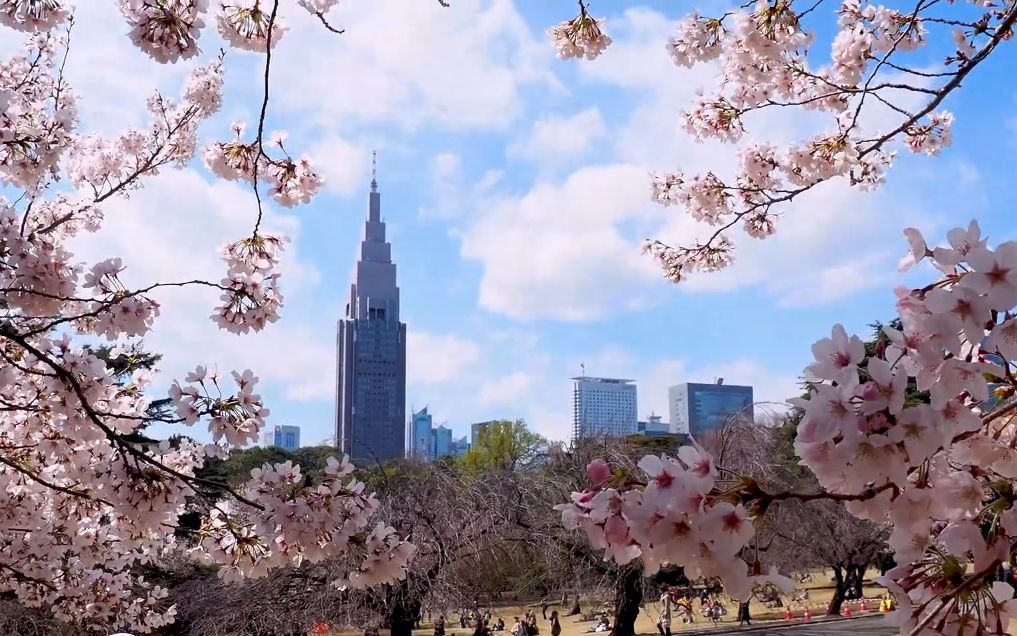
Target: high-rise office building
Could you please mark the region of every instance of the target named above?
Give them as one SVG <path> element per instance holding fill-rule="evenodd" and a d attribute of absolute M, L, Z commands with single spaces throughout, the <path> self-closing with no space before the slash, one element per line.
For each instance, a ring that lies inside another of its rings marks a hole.
<path fill-rule="evenodd" d="M 468 436 L 463 436 L 463 437 L 453 442 L 452 447 L 452 454 L 458 457 L 466 454 L 470 449 L 470 444 Z"/>
<path fill-rule="evenodd" d="M 290 451 L 297 450 L 300 446 L 300 427 L 287 425 L 268 426 L 262 434 L 262 445 L 265 447 L 275 447 Z"/>
<path fill-rule="evenodd" d="M 580 376 L 573 378 L 573 439 L 612 437 L 622 437 L 637 433 L 637 395 L 636 386 L 632 380 Z"/>
<path fill-rule="evenodd" d="M 684 383 L 669 388 L 669 405 L 671 413 L 671 422 L 676 433 L 685 433 L 697 437 L 736 419 L 753 420 L 753 389 L 749 386 L 727 385 L 721 379 L 712 384 L 696 383 Z"/>
<path fill-rule="evenodd" d="M 408 436 L 406 456 L 421 461 L 428 461 L 434 457 L 432 446 L 432 417 L 425 406 L 421 411 L 413 413 L 408 426 Z"/>
<path fill-rule="evenodd" d="M 491 420 L 489 421 L 479 422 L 471 424 L 471 428 L 470 443 L 471 447 L 476 447 L 479 439 L 483 432 L 493 426 L 499 424 L 504 420 Z"/>
<path fill-rule="evenodd" d="M 432 458 L 439 458 L 453 455 L 453 448 L 452 433 L 451 429 L 441 425 L 432 428 Z"/>
<path fill-rule="evenodd" d="M 354 461 L 382 461 L 403 457 L 405 452 L 406 325 L 399 320 L 399 289 L 396 283 L 396 266 L 391 259 L 391 246 L 386 240 L 384 223 L 381 218 L 379 193 L 375 173 L 372 177 L 367 221 L 358 259 L 354 267 L 345 315 L 338 323 L 337 346 L 337 366 L 336 433 L 337 445 Z"/>

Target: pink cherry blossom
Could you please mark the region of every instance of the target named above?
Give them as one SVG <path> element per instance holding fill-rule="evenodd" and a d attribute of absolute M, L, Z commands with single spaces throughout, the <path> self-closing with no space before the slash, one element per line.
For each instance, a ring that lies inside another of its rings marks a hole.
<path fill-rule="evenodd" d="M 548 34 L 554 44 L 557 54 L 561 59 L 584 58 L 591 60 L 596 58 L 612 43 L 612 39 L 601 29 L 604 23 L 604 18 L 596 19 L 588 15 L 585 8 L 581 3 L 579 16 L 563 22 L 549 30 Z"/>

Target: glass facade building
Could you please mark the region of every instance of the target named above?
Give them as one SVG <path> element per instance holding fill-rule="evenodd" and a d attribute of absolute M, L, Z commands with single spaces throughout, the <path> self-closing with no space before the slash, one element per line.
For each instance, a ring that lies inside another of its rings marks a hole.
<path fill-rule="evenodd" d="M 713 384 L 687 383 L 669 387 L 669 405 L 672 425 L 676 433 L 687 433 L 696 437 L 720 427 L 730 420 L 741 417 L 752 422 L 753 416 L 753 389 L 749 386 L 727 385 L 718 382 Z"/>
<path fill-rule="evenodd" d="M 438 458 L 445 457 L 454 454 L 453 449 L 452 430 L 444 426 L 440 425 L 432 429 L 432 458 Z"/>
<path fill-rule="evenodd" d="M 400 298 L 396 278 L 396 266 L 391 259 L 391 247 L 385 236 L 385 223 L 381 220 L 380 201 L 376 180 L 372 178 L 368 215 L 358 261 L 354 267 L 345 317 L 338 322 L 337 352 L 336 443 L 354 462 L 384 461 L 404 457 L 407 440 L 405 410 L 406 366 L 406 325 L 400 321 Z"/>
<path fill-rule="evenodd" d="M 268 427 L 262 435 L 262 445 L 266 447 L 275 447 L 290 451 L 297 450 L 300 446 L 300 426 L 281 425 L 277 426 Z"/>
<path fill-rule="evenodd" d="M 407 457 L 413 458 L 422 461 L 428 461 L 433 458 L 432 417 L 427 407 L 420 411 L 412 414 L 408 429 Z"/>

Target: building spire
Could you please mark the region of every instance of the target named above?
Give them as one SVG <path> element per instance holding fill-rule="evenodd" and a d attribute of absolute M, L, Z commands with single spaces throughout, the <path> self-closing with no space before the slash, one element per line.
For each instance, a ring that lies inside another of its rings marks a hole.
<path fill-rule="evenodd" d="M 376 179 L 377 169 L 376 151 L 372 151 L 372 169 L 371 192 L 377 192 L 377 183 Z"/>

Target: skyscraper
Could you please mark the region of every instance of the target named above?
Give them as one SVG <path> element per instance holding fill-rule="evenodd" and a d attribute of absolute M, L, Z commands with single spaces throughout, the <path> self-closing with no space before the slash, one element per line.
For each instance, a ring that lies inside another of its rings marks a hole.
<path fill-rule="evenodd" d="M 434 458 L 442 458 L 453 454 L 453 448 L 452 433 L 451 429 L 442 425 L 432 428 L 432 454 Z"/>
<path fill-rule="evenodd" d="M 725 385 L 722 379 L 713 384 L 687 383 L 669 387 L 669 405 L 671 412 L 671 422 L 676 432 L 690 434 L 694 437 L 698 437 L 725 424 L 729 420 L 741 418 L 749 422 L 753 421 L 753 389 L 749 386 Z"/>
<path fill-rule="evenodd" d="M 622 437 L 637 433 L 637 395 L 636 386 L 632 380 L 581 376 L 573 378 L 573 439 L 612 437 Z"/>
<path fill-rule="evenodd" d="M 337 345 L 337 364 L 336 435 L 337 445 L 355 462 L 383 461 L 403 457 L 405 446 L 406 326 L 399 321 L 399 289 L 396 283 L 396 267 L 391 258 L 391 247 L 385 236 L 385 223 L 381 220 L 380 201 L 375 171 L 372 175 L 368 217 L 358 259 L 353 270 L 349 297 L 344 317 L 338 322 Z"/>
<path fill-rule="evenodd" d="M 432 445 L 432 417 L 425 406 L 421 411 L 412 413 L 408 428 L 408 444 L 406 456 L 425 462 L 433 458 Z"/>

